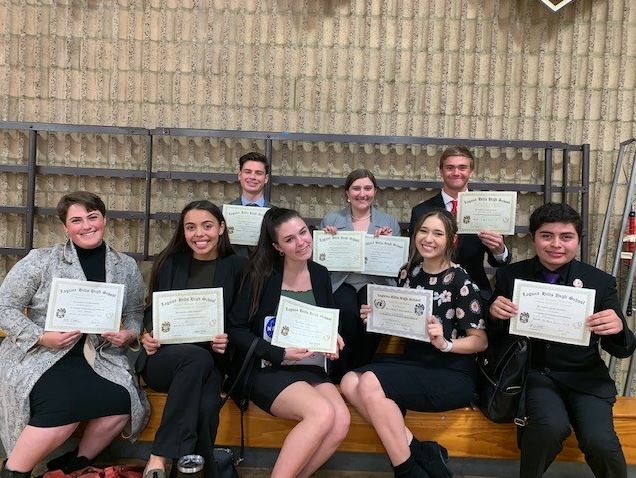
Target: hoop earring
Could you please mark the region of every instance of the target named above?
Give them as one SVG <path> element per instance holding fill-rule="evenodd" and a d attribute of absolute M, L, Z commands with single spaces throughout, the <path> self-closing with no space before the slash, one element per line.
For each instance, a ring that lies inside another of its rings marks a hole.
<path fill-rule="evenodd" d="M 282 251 L 279 251 L 279 255 L 282 257 L 286 256 L 284 255 L 286 254 Z"/>

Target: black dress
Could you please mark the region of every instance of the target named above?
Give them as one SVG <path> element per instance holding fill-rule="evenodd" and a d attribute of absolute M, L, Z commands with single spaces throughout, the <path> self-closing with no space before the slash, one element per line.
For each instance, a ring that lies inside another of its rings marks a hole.
<path fill-rule="evenodd" d="M 31 417 L 28 425 L 39 427 L 54 427 L 93 419 L 106 416 L 130 414 L 130 397 L 125 388 L 100 376 L 93 370 L 84 357 L 83 350 L 86 335 L 82 335 L 72 349 L 42 375 L 30 393 L 30 403 Z M 106 246 L 104 242 L 96 249 L 82 249 L 74 245 L 87 281 L 105 282 L 105 268 Z"/>

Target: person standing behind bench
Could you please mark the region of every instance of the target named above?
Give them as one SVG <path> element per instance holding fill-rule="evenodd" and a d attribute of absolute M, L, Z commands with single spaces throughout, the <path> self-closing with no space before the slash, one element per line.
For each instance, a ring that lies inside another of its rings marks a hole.
<path fill-rule="evenodd" d="M 380 334 L 367 334 L 365 326 L 360 319 L 359 312 L 361 305 L 367 303 L 366 284 L 395 285 L 395 278 L 375 276 L 349 272 L 331 272 L 330 276 L 333 284 L 334 298 L 337 307 L 341 310 L 339 328 L 344 340 L 347 345 L 331 373 L 336 382 L 349 370 L 369 363 L 381 338 Z M 373 203 L 378 189 L 376 180 L 372 172 L 366 169 L 355 169 L 346 177 L 344 188 L 348 206 L 336 212 L 327 213 L 319 226 L 325 233 L 336 234 L 340 231 L 361 231 L 374 235 L 400 235 L 400 228 L 398 220 L 392 216 L 378 209 Z"/>
<path fill-rule="evenodd" d="M 239 158 L 239 170 L 238 177 L 241 195 L 229 204 L 236 205 L 271 208 L 272 204 L 264 197 L 264 189 L 269 180 L 270 166 L 266 158 L 263 154 L 256 152 L 250 152 L 243 155 Z M 234 245 L 234 249 L 241 257 L 248 257 L 255 247 L 242 245 Z"/>
<path fill-rule="evenodd" d="M 548 203 L 535 210 L 530 217 L 529 228 L 536 254 L 534 258 L 509 265 L 497 271 L 493 299 L 489 309 L 492 324 L 490 336 L 492 344 L 508 333 L 509 319 L 519 311 L 511 300 L 516 279 L 596 289 L 594 313 L 587 318 L 587 325 L 592 333 L 589 346 L 578 346 L 531 338 L 531 362 L 526 384 L 526 412 L 529 421 L 520 431 L 520 478 L 541 477 L 562 449 L 562 444 L 573 428 L 586 460 L 596 477 L 626 478 L 625 459 L 613 425 L 612 410 L 617 390 L 599 353 L 599 347 L 616 357 L 623 358 L 630 356 L 636 347 L 636 342 L 623 317 L 617 295 L 615 278 L 602 271 L 574 259 L 579 248 L 582 223 L 579 214 L 567 204 Z"/>
<path fill-rule="evenodd" d="M 307 349 L 293 347 L 283 348 L 273 345 L 263 338 L 265 327 L 276 316 L 279 299 L 283 296 L 321 307 L 334 308 L 331 284 L 326 268 L 310 260 L 312 253 L 312 236 L 306 224 L 296 211 L 282 208 L 271 208 L 264 216 L 258 246 L 250 258 L 238 298 L 230 315 L 230 339 L 239 352 L 246 354 L 256 336 L 257 343 L 254 352 L 254 365 L 247 378 L 248 397 L 260 408 L 277 417 L 299 421 L 285 439 L 271 474 L 275 478 L 309 477 L 334 453 L 348 432 L 350 417 L 348 409 L 336 387 L 331 382 L 322 366 L 296 363 L 315 355 Z M 342 350 L 343 340 L 338 336 L 338 348 Z M 237 363 L 241 361 L 240 354 L 236 353 Z M 262 364 L 263 360 L 269 362 L 269 366 Z M 337 359 L 337 354 L 327 357 Z"/>
<path fill-rule="evenodd" d="M 134 440 L 147 422 L 150 407 L 130 368 L 126 354 L 129 344 L 137 339 L 142 326 L 144 283 L 137 265 L 133 259 L 112 249 L 103 240 L 106 224 L 106 208 L 101 198 L 91 192 L 77 191 L 63 196 L 57 204 L 57 213 L 68 236 L 65 243 L 33 250 L 10 270 L 0 288 L 0 327 L 7 335 L 0 345 L 0 437 L 9 458 L 1 472 L 2 478 L 28 478 L 33 468 L 71 436 L 81 422 L 86 422 L 78 448 L 49 462 L 48 469 L 61 469 L 67 474 L 92 464 L 94 458 L 128 425 L 126 436 Z M 78 331 L 62 332 L 44 331 L 51 287 L 53 278 L 62 278 L 121 284 L 125 286 L 120 331 L 100 334 L 83 334 Z"/>
<path fill-rule="evenodd" d="M 405 425 L 404 416 L 407 410 L 433 412 L 439 412 L 467 406 L 473 398 L 476 387 L 475 353 L 485 350 L 487 343 L 479 291 L 462 268 L 451 262 L 457 228 L 455 221 L 446 211 L 437 210 L 426 213 L 417 223 L 411 244 L 411 256 L 406 266 L 399 272 L 398 283 L 400 287 L 429 289 L 433 291 L 433 309 L 427 324 L 430 342 L 407 340 L 403 356 L 395 358 L 378 358 L 368 365 L 347 373 L 341 381 L 341 389 L 346 398 L 375 429 L 386 450 L 397 477 L 412 478 L 450 478 L 452 473 L 446 464 L 448 456 L 446 450 L 435 442 L 419 442 Z M 360 316 L 366 321 L 372 311 L 371 305 L 362 305 Z"/>
<path fill-rule="evenodd" d="M 468 190 L 468 182 L 474 170 L 474 158 L 472 154 L 466 147 L 460 146 L 446 148 L 439 159 L 439 169 L 443 184 L 440 193 L 414 207 L 411 214 L 409 232 L 412 236 L 417 220 L 426 212 L 436 209 L 444 209 L 456 215 L 458 194 Z M 484 231 L 477 234 L 459 234 L 456 256 L 454 260 L 457 264 L 463 267 L 478 287 L 484 301 L 488 301 L 492 289 L 484 268 L 484 255 L 486 254 L 489 264 L 494 267 L 509 263 L 511 259 L 511 255 L 506 247 L 502 235 Z"/>
<path fill-rule="evenodd" d="M 161 345 L 153 336 L 152 293 L 160 291 L 222 287 L 225 318 L 233 302 L 245 260 L 234 254 L 220 209 L 206 199 L 189 203 L 182 210 L 178 226 L 171 240 L 153 264 L 144 323 L 147 332 L 142 338 L 143 350 L 137 360 L 136 369 L 152 389 L 168 394 L 160 425 L 155 435 L 151 453 L 143 477 L 162 478 L 165 474 L 166 462 L 194 452 L 205 459 L 204 474 L 206 478 L 216 478 L 216 468 L 213 455 L 213 447 L 219 422 L 220 392 L 226 369 L 224 357 L 228 343 L 227 334 L 217 335 L 211 342 Z M 173 462 L 173 472 L 177 468 Z"/>

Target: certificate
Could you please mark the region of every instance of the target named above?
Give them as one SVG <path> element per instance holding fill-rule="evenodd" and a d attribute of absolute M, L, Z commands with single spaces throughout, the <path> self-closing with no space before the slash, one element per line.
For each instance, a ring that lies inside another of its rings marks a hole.
<path fill-rule="evenodd" d="M 281 295 L 277 312 L 271 344 L 282 348 L 293 347 L 305 348 L 314 352 L 335 353 L 337 349 L 337 344 L 339 313 L 339 309 L 324 308 L 307 304 Z"/>
<path fill-rule="evenodd" d="M 591 332 L 586 325 L 586 318 L 592 314 L 595 300 L 595 290 L 581 288 L 527 281 L 515 279 L 512 301 L 518 306 L 519 313 L 510 319 L 509 330 L 511 334 L 527 336 L 557 342 L 585 346 L 589 345 Z"/>
<path fill-rule="evenodd" d="M 458 233 L 463 234 L 477 233 L 481 231 L 488 231 L 505 235 L 513 235 L 515 230 L 517 193 L 512 191 L 498 192 L 471 191 L 467 192 L 460 192 L 458 196 L 458 210 L 457 215 Z"/>
<path fill-rule="evenodd" d="M 335 234 L 330 234 L 317 230 L 313 234 L 313 260 L 318 263 L 324 266 L 330 271 L 363 272 L 365 267 L 365 243 L 366 233 L 361 231 L 339 231 Z"/>
<path fill-rule="evenodd" d="M 397 277 L 401 267 L 408 261 L 410 240 L 408 237 L 383 236 L 375 237 L 367 233 L 365 243 L 365 265 L 364 272 L 365 274 L 382 276 Z"/>
<path fill-rule="evenodd" d="M 45 324 L 45 331 L 51 331 L 66 332 L 79 330 L 84 333 L 100 334 L 106 332 L 119 332 L 122 311 L 125 286 L 121 284 L 85 281 L 55 277 L 52 281 Z"/>
<path fill-rule="evenodd" d="M 427 328 L 428 318 L 432 314 L 433 296 L 432 290 L 384 286 L 369 284 L 367 288 L 367 298 L 372 310 L 367 319 L 367 331 L 413 339 L 421 341 L 430 342 Z"/>
<path fill-rule="evenodd" d="M 234 245 L 244 245 L 253 246 L 257 245 L 260 234 L 263 217 L 269 208 L 261 207 L 247 206 L 223 204 L 223 214 L 230 239 L 230 242 Z"/>
<path fill-rule="evenodd" d="M 152 301 L 153 311 L 153 335 L 161 344 L 190 343 L 211 341 L 217 335 L 223 333 L 224 326 L 223 288 L 203 288 L 199 289 L 178 290 L 154 292 Z"/>

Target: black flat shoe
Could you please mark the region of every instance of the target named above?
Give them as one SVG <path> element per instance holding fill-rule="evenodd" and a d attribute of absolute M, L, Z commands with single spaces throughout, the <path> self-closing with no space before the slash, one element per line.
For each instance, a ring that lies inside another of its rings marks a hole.
<path fill-rule="evenodd" d="M 452 470 L 448 466 L 448 452 L 444 447 L 433 441 L 420 442 L 413 438 L 412 448 L 412 452 L 417 463 L 429 474 L 431 478 L 453 478 Z"/>

